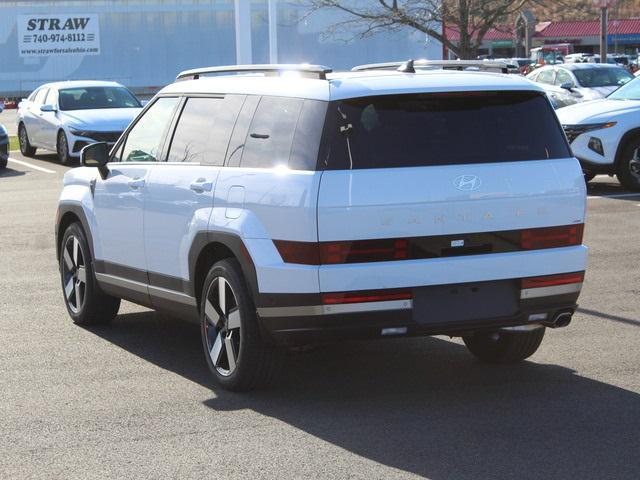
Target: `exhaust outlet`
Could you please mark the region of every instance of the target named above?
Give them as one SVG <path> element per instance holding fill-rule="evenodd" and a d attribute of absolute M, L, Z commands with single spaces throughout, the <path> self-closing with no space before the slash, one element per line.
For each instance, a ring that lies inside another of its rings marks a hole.
<path fill-rule="evenodd" d="M 551 321 L 543 322 L 544 325 L 551 328 L 562 328 L 568 326 L 571 322 L 574 311 L 572 309 L 567 311 L 563 311 L 559 312 L 555 315 Z"/>

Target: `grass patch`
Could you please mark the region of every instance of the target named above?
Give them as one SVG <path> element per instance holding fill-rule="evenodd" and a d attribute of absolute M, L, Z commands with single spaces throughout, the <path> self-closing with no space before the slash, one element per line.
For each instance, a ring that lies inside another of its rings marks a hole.
<path fill-rule="evenodd" d="M 18 137 L 16 136 L 11 136 L 9 137 L 10 141 L 9 146 L 9 150 L 12 151 L 19 150 L 19 144 Z"/>

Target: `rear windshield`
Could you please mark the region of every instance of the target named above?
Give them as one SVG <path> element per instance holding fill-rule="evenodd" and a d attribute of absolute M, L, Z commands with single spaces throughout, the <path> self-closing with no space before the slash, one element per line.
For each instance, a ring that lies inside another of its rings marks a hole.
<path fill-rule="evenodd" d="M 323 169 L 357 169 L 504 162 L 571 157 L 570 150 L 550 104 L 543 94 L 527 91 L 433 94 L 411 94 L 365 97 L 330 103 L 325 126 L 324 139 L 325 151 L 321 153 L 319 167 Z"/>

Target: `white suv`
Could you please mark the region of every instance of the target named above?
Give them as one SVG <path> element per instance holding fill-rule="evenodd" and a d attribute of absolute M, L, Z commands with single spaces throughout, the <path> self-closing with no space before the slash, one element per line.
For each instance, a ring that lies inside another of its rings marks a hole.
<path fill-rule="evenodd" d="M 626 187 L 635 191 L 640 191 L 640 79 L 636 78 L 611 94 L 607 98 L 564 108 L 556 112 L 564 128 L 574 154 L 580 161 L 588 181 L 598 174 L 616 175 L 619 181 Z"/>
<path fill-rule="evenodd" d="M 66 173 L 57 216 L 57 246 L 64 295 L 69 314 L 79 324 L 108 322 L 117 314 L 121 298 L 200 323 L 206 360 L 216 380 L 227 389 L 245 390 L 267 381 L 281 361 L 281 347 L 343 339 L 445 334 L 462 337 L 473 354 L 489 362 L 514 362 L 528 357 L 537 350 L 547 327 L 567 326 L 572 316 L 584 277 L 587 249 L 582 244 L 586 189 L 578 161 L 573 157 L 544 91 L 522 77 L 472 72 L 361 71 L 335 74 L 320 66 L 280 66 L 214 68 L 185 72 L 151 101 L 108 154 L 106 144 L 88 145 L 81 154 L 83 167 Z"/>

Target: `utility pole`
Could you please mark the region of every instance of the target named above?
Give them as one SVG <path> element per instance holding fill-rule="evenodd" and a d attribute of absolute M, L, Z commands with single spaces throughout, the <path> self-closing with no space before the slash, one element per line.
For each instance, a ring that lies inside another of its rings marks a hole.
<path fill-rule="evenodd" d="M 269 43 L 269 62 L 272 64 L 278 64 L 278 55 L 277 32 L 277 0 L 268 0 L 268 21 Z"/>
<path fill-rule="evenodd" d="M 600 63 L 607 63 L 608 31 L 607 33 L 608 25 L 608 7 L 604 5 L 601 9 L 601 17 L 600 40 Z"/>
<path fill-rule="evenodd" d="M 593 0 L 594 7 L 600 8 L 601 17 L 600 38 L 600 63 L 607 63 L 608 34 L 608 8 L 617 5 L 617 0 Z"/>

